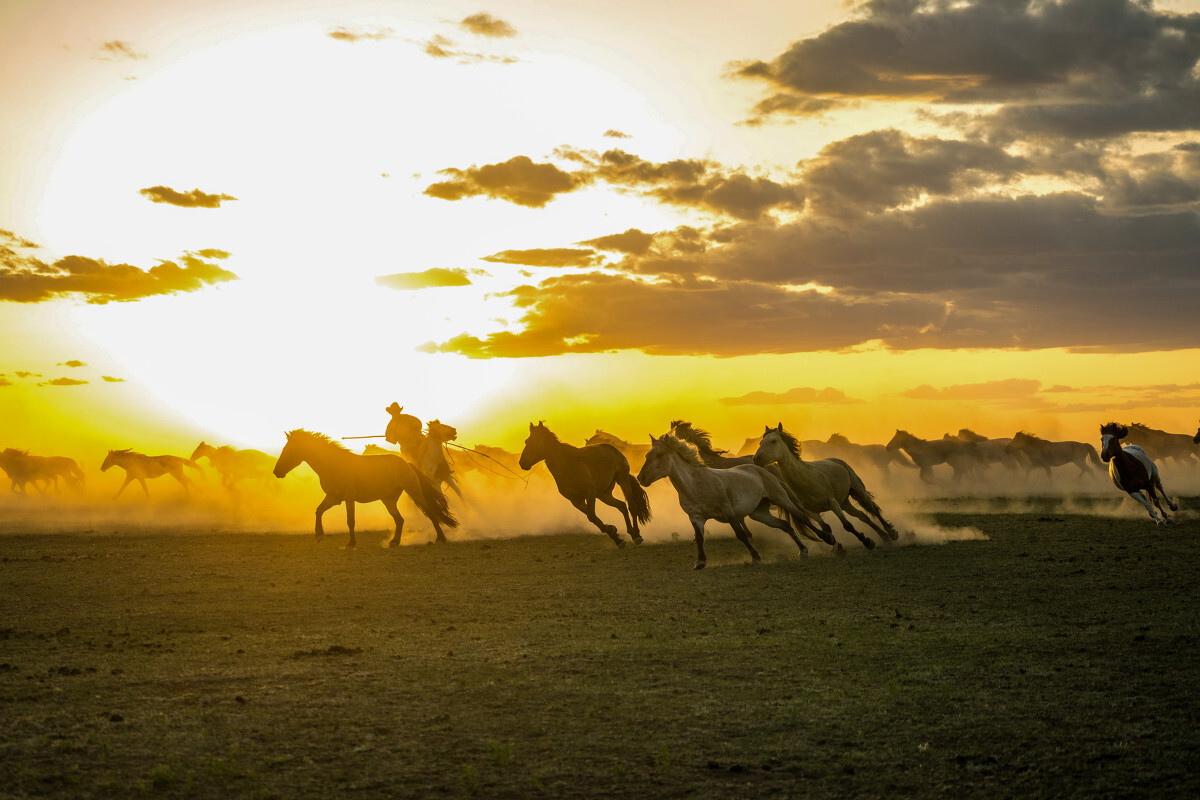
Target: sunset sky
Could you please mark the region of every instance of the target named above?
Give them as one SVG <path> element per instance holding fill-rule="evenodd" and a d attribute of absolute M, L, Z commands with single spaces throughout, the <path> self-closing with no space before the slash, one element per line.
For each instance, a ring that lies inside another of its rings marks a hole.
<path fill-rule="evenodd" d="M 966 426 L 995 437 L 1023 428 L 1053 438 L 1098 439 L 1097 425 L 1112 418 L 1192 433 L 1200 416 L 1200 0 L 1106 0 L 629 2 L 620 0 L 454 2 L 269 0 L 0 0 L 0 446 L 86 453 L 118 446 L 158 452 L 189 450 L 196 438 L 279 451 L 285 429 L 303 427 L 339 436 L 383 433 L 388 403 L 458 426 L 461 443 L 519 447 L 534 419 L 575 443 L 599 428 L 639 441 L 682 417 L 710 429 L 727 448 L 779 421 L 802 437 L 885 442 L 898 426 L 928 438 Z"/>

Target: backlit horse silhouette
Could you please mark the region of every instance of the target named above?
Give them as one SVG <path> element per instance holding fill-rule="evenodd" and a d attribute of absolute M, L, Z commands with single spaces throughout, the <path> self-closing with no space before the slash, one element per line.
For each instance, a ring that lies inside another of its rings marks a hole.
<path fill-rule="evenodd" d="M 1137 422 L 1128 425 L 1127 443 L 1141 447 L 1152 458 L 1160 460 L 1171 458 L 1180 466 L 1195 462 L 1200 456 L 1197 451 L 1195 437 L 1184 434 L 1176 434 L 1152 428 Z"/>
<path fill-rule="evenodd" d="M 83 492 L 85 477 L 77 462 L 68 457 L 58 456 L 38 456 L 30 455 L 28 450 L 6 448 L 0 455 L 0 466 L 11 480 L 10 491 L 26 495 L 26 485 L 31 483 L 44 495 L 51 485 L 59 492 L 58 478 L 62 477 L 69 488 L 77 492 Z"/>
<path fill-rule="evenodd" d="M 388 545 L 395 547 L 400 544 L 404 521 L 397 508 L 397 501 L 407 491 L 416 505 L 433 524 L 438 542 L 447 541 L 441 527 L 457 528 L 458 522 L 449 510 L 445 496 L 434 483 L 399 455 L 357 455 L 323 434 L 299 429 L 286 433 L 286 443 L 273 469 L 273 475 L 281 479 L 302 462 L 306 462 L 316 472 L 325 495 L 315 511 L 315 536 L 318 541 L 324 536 L 322 517 L 326 510 L 345 502 L 349 540 L 346 547 L 355 547 L 355 503 L 382 502 L 395 523 L 395 532 Z"/>
<path fill-rule="evenodd" d="M 252 478 L 263 480 L 269 478 L 276 459 L 265 452 L 253 449 L 237 449 L 227 445 L 215 447 L 202 441 L 192 453 L 191 460 L 195 462 L 202 458 L 208 458 L 210 464 L 218 473 L 225 489 L 232 491 L 237 483 L 243 479 Z"/>
<path fill-rule="evenodd" d="M 782 507 L 795 522 L 809 517 L 792 499 L 782 481 L 765 469 L 754 464 L 742 464 L 723 469 L 716 469 L 706 466 L 695 446 L 669 433 L 657 439 L 651 436 L 651 447 L 637 478 L 638 483 L 647 487 L 666 476 L 677 492 L 680 505 L 693 526 L 697 553 L 694 569 L 703 569 L 706 565 L 704 546 L 704 525 L 710 518 L 729 524 L 750 553 L 753 563 L 760 563 L 761 557 L 751 543 L 751 534 L 745 522 L 746 517 L 786 532 L 805 556 L 808 551 L 791 524 L 770 514 L 769 509 L 772 504 Z"/>
<path fill-rule="evenodd" d="M 640 467 L 650 449 L 650 445 L 638 444 L 627 441 L 607 432 L 597 429 L 593 435 L 585 440 L 585 445 L 609 444 L 615 447 L 625 456 L 629 463 L 631 471 L 636 467 Z"/>
<path fill-rule="evenodd" d="M 1010 453 L 1023 455 L 1026 460 L 1025 470 L 1026 478 L 1035 469 L 1044 469 L 1048 480 L 1052 477 L 1050 468 L 1072 464 L 1079 468 L 1081 477 L 1089 473 L 1092 467 L 1104 469 L 1094 447 L 1090 444 L 1071 441 L 1050 441 L 1023 431 L 1015 434 L 1007 447 Z"/>
<path fill-rule="evenodd" d="M 126 478 L 114 497 L 119 497 L 124 490 L 132 481 L 137 480 L 141 485 L 147 497 L 149 496 L 146 480 L 169 474 L 183 486 L 185 493 L 190 493 L 190 487 L 196 486 L 184 473 L 184 467 L 193 469 L 202 475 L 204 471 L 193 460 L 173 455 L 161 455 L 151 456 L 135 452 L 130 449 L 109 450 L 101 468 L 103 473 L 113 466 L 118 466 L 126 470 Z"/>
<path fill-rule="evenodd" d="M 622 512 L 628 534 L 636 545 L 643 542 L 639 526 L 651 520 L 648 496 L 642 487 L 631 475 L 627 459 L 618 449 L 606 443 L 577 447 L 563 442 L 540 421 L 536 426 L 532 422 L 519 461 L 520 468 L 528 470 L 542 460 L 554 479 L 559 493 L 587 517 L 590 522 L 611 538 L 618 547 L 625 547 L 616 527 L 605 523 L 595 515 L 595 504 L 598 499 Z M 616 499 L 612 491 L 617 484 L 621 487 L 625 502 Z"/>
<path fill-rule="evenodd" d="M 874 549 L 875 541 L 856 530 L 845 515 L 849 514 L 869 525 L 885 543 L 898 539 L 898 532 L 882 515 L 882 511 L 853 468 L 842 459 L 832 458 L 809 462 L 802 459 L 800 443 L 780 425 L 773 429 L 767 426 L 754 457 L 754 462 L 759 465 L 777 464 L 788 487 L 806 510 L 817 515 L 826 511 L 833 512 L 846 530 L 856 536 L 867 549 Z M 829 527 L 821 520 L 822 531 L 829 533 Z M 863 510 L 855 507 L 850 500 L 857 503 Z"/>
<path fill-rule="evenodd" d="M 1100 453 L 1101 459 L 1109 464 L 1109 473 L 1114 484 L 1144 506 L 1157 525 L 1171 521 L 1163 509 L 1158 496 L 1159 491 L 1172 511 L 1178 511 L 1178 505 L 1172 501 L 1164 488 L 1156 465 L 1138 445 L 1121 446 L 1121 440 L 1127 436 L 1129 431 L 1127 427 L 1111 421 L 1100 428 L 1102 446 Z M 1161 519 L 1155 514 L 1154 506 L 1161 514 Z M 1153 505 L 1147 500 L 1145 494 L 1149 495 Z"/>
<path fill-rule="evenodd" d="M 462 493 L 454 477 L 452 466 L 446 455 L 444 443 L 457 437 L 457 430 L 436 420 L 431 421 L 426 432 L 422 432 L 422 424 L 419 418 L 403 413 L 403 407 L 394 402 L 386 408 L 391 418 L 385 430 L 385 441 L 400 446 L 402 455 L 437 486 L 448 485 L 462 500 Z"/>
<path fill-rule="evenodd" d="M 968 428 L 961 428 L 956 435 L 944 434 L 943 439 L 975 443 L 975 449 L 982 466 L 998 463 L 1011 471 L 1018 471 L 1022 466 L 1016 451 L 1009 451 L 1008 446 L 1013 439 L 1007 438 L 998 438 L 994 439 L 980 435 Z"/>
<path fill-rule="evenodd" d="M 958 483 L 965 476 L 972 476 L 983 464 L 975 442 L 967 442 L 956 439 L 927 440 L 921 439 L 903 430 L 898 430 L 886 446 L 888 450 L 904 450 L 920 470 L 919 474 L 922 480 L 928 483 L 934 483 L 933 465 L 948 464 L 953 470 L 953 480 Z"/>

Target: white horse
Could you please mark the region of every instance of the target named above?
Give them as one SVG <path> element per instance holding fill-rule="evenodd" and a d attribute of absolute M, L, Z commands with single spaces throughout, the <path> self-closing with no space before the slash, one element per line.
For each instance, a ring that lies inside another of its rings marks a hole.
<path fill-rule="evenodd" d="M 1127 427 L 1111 421 L 1100 428 L 1102 446 L 1100 455 L 1101 459 L 1109 464 L 1109 473 L 1115 485 L 1144 506 L 1156 524 L 1169 523 L 1170 519 L 1159 501 L 1158 492 L 1162 493 L 1172 511 L 1178 511 L 1178 505 L 1172 501 L 1164 488 L 1156 465 L 1138 445 L 1121 446 L 1121 440 L 1130 433 Z M 1161 520 L 1155 512 L 1155 506 L 1161 514 Z M 1144 494 L 1149 494 L 1149 502 Z"/>
<path fill-rule="evenodd" d="M 805 509 L 817 516 L 823 511 L 832 511 L 846 530 L 856 536 L 868 550 L 875 548 L 874 540 L 857 531 L 846 517 L 847 513 L 866 523 L 886 542 L 895 541 L 898 537 L 896 530 L 882 515 L 882 511 L 855 471 L 843 459 L 831 458 L 810 462 L 802 460 L 800 441 L 784 430 L 781 423 L 774 429 L 767 426 L 754 457 L 755 463 L 764 467 L 772 463 L 777 463 L 786 483 Z M 851 498 L 866 510 L 859 509 L 850 503 Z M 829 531 L 829 527 L 822 521 L 823 530 Z"/>
<path fill-rule="evenodd" d="M 695 447 L 668 433 L 657 439 L 651 435 L 651 447 L 637 476 L 638 483 L 646 487 L 666 476 L 677 492 L 680 505 L 693 525 L 697 550 L 695 569 L 703 569 L 707 563 L 703 543 L 705 521 L 712 519 L 729 524 L 750 553 L 754 564 L 762 560 L 750 541 L 752 535 L 744 521 L 747 516 L 768 526 L 785 531 L 798 546 L 802 555 L 807 555 L 807 549 L 789 522 L 770 515 L 769 508 L 773 503 L 785 510 L 797 524 L 810 516 L 794 502 L 783 483 L 764 468 L 751 464 L 740 465 L 727 469 L 713 469 L 706 467 Z"/>

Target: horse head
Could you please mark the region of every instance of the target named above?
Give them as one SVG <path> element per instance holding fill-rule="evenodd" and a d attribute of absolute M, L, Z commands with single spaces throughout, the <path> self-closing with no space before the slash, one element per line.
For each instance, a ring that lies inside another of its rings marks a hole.
<path fill-rule="evenodd" d="M 545 426 L 544 421 L 540 421 L 536 426 L 531 422 L 528 427 L 530 432 L 519 458 L 519 465 L 524 470 L 529 470 L 540 461 L 546 458 L 552 445 L 558 442 L 557 437 Z"/>
<path fill-rule="evenodd" d="M 1128 427 L 1114 422 L 1110 422 L 1100 427 L 1102 446 L 1100 456 L 1104 462 L 1109 462 L 1121 449 L 1120 441 L 1129 433 Z"/>
<path fill-rule="evenodd" d="M 886 450 L 893 451 L 899 449 L 914 438 L 911 434 L 901 429 L 897 429 L 896 433 L 886 446 Z"/>

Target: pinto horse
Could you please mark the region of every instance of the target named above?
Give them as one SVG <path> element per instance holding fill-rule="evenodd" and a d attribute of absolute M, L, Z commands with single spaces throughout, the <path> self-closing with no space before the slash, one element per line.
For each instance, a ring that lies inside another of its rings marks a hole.
<path fill-rule="evenodd" d="M 696 570 L 705 568 L 704 527 L 707 520 L 714 519 L 729 524 L 751 555 L 753 564 L 762 559 L 751 543 L 751 534 L 745 522 L 746 517 L 787 532 L 804 556 L 808 551 L 791 524 L 770 514 L 769 509 L 772 504 L 780 506 L 797 522 L 809 516 L 792 499 L 784 484 L 767 470 L 754 464 L 742 464 L 723 469 L 716 469 L 706 466 L 695 446 L 670 433 L 656 439 L 651 435 L 651 447 L 637 478 L 638 483 L 647 487 L 666 476 L 677 492 L 680 504 L 693 526 L 697 551 Z"/>
<path fill-rule="evenodd" d="M 286 443 L 272 472 L 278 478 L 282 478 L 302 462 L 306 462 L 316 472 L 325 495 L 315 511 L 315 534 L 318 541 L 324 536 L 322 516 L 330 508 L 344 502 L 349 533 L 348 549 L 355 547 L 355 503 L 382 501 L 395 523 L 395 534 L 388 544 L 399 547 L 404 521 L 397 508 L 398 499 L 406 490 L 434 526 L 437 541 L 446 542 L 441 525 L 454 529 L 459 524 L 448 509 L 446 497 L 430 480 L 399 455 L 356 455 L 323 434 L 299 429 L 286 433 Z"/>
<path fill-rule="evenodd" d="M 163 455 L 151 456 L 135 452 L 130 449 L 109 450 L 101 468 L 102 473 L 113 466 L 119 466 L 126 470 L 126 479 L 114 497 L 119 497 L 124 490 L 132 481 L 137 480 L 141 485 L 147 497 L 149 496 L 146 480 L 169 474 L 182 485 L 186 493 L 190 493 L 189 487 L 194 486 L 192 482 L 184 473 L 184 466 L 193 469 L 203 475 L 203 470 L 193 460 L 173 455 Z"/>
<path fill-rule="evenodd" d="M 1109 464 L 1109 472 L 1114 484 L 1144 506 L 1156 524 L 1168 523 L 1170 519 L 1163 509 L 1158 496 L 1159 491 L 1173 512 L 1178 510 L 1178 505 L 1172 501 L 1163 486 L 1157 467 L 1138 445 L 1121 446 L 1121 440 L 1127 436 L 1129 431 L 1127 427 L 1111 421 L 1100 428 L 1102 446 L 1100 458 Z M 1155 506 L 1161 514 L 1161 520 L 1155 512 Z M 1146 500 L 1146 493 L 1154 504 Z"/>
<path fill-rule="evenodd" d="M 625 546 L 615 526 L 606 524 L 595 515 L 595 506 L 597 499 L 617 509 L 622 513 L 628 533 L 635 544 L 643 543 L 639 525 L 651 520 L 648 497 L 644 489 L 632 477 L 627 459 L 616 447 L 606 443 L 577 447 L 563 442 L 540 421 L 536 426 L 530 422 L 529 434 L 519 459 L 519 467 L 528 471 L 539 462 L 544 461 L 561 495 L 585 515 L 590 522 L 611 538 L 618 547 Z M 616 484 L 620 486 L 626 502 L 615 499 L 613 489 Z"/>

